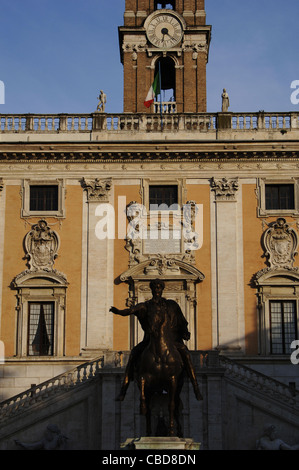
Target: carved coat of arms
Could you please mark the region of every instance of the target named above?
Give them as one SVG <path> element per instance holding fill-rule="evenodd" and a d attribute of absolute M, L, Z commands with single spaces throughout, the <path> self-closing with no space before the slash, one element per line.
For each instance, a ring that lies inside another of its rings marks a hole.
<path fill-rule="evenodd" d="M 31 271 L 42 270 L 52 271 L 53 269 L 54 262 L 57 256 L 57 252 L 59 247 L 59 240 L 57 234 L 52 230 L 50 228 L 45 220 L 40 220 L 37 224 L 33 225 L 31 231 L 25 236 L 25 248 L 27 253 L 26 256 L 28 260 L 29 267 Z"/>
<path fill-rule="evenodd" d="M 270 267 L 292 268 L 295 258 L 296 253 L 297 255 L 298 238 L 296 233 L 286 222 L 285 218 L 279 218 L 265 231 L 263 238 L 263 242 L 265 249 L 265 255 L 267 256 Z"/>

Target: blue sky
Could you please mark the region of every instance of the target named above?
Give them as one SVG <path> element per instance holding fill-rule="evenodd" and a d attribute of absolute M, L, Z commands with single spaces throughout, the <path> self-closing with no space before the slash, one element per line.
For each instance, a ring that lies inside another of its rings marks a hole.
<path fill-rule="evenodd" d="M 117 27 L 123 24 L 124 0 L 0 0 L 0 79 L 5 85 L 5 104 L 0 104 L 0 113 L 89 113 L 95 111 L 100 88 L 105 91 L 108 99 L 106 111 L 113 113 L 123 112 L 123 72 L 120 60 Z M 207 68 L 208 92 L 208 112 L 220 111 L 222 89 L 227 87 L 233 112 L 278 111 L 299 111 L 299 105 L 293 105 L 290 100 L 292 80 L 299 80 L 298 37 L 299 0 L 206 0 L 207 23 L 212 25 L 212 38 L 209 61 Z"/>

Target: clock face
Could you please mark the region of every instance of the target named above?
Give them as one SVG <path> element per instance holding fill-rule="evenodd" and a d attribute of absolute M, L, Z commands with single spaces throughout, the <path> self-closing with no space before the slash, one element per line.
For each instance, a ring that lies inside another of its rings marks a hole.
<path fill-rule="evenodd" d="M 178 19 L 172 15 L 165 13 L 154 17 L 150 22 L 147 28 L 147 36 L 150 42 L 155 46 L 163 49 L 167 49 L 171 48 L 175 46 L 181 41 L 183 34 L 182 28 L 180 23 Z"/>

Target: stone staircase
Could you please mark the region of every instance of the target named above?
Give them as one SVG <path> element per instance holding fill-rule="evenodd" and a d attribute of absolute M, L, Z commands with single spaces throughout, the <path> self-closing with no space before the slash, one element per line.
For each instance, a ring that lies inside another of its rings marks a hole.
<path fill-rule="evenodd" d="M 15 439 L 31 441 L 37 440 L 49 423 L 54 423 L 69 437 L 68 449 L 119 449 L 120 444 L 129 438 L 140 437 L 144 432 L 144 418 L 139 415 L 139 392 L 136 385 L 131 385 L 124 402 L 115 402 L 126 361 L 126 355 L 115 352 L 109 352 L 29 389 L 0 403 L 0 449 L 4 450 L 15 449 Z M 252 449 L 256 440 L 266 424 L 270 421 L 281 429 L 286 441 L 292 439 L 299 442 L 299 392 L 269 377 L 224 356 L 219 355 L 217 351 L 199 351 L 191 353 L 204 399 L 201 403 L 196 401 L 189 380 L 185 383 L 182 394 L 183 409 L 182 413 L 184 436 L 194 438 L 196 442 L 202 442 L 202 449 Z"/>
<path fill-rule="evenodd" d="M 274 400 L 281 404 L 288 406 L 295 412 L 299 412 L 299 391 L 289 386 L 255 370 L 230 359 L 224 356 L 219 356 L 219 362 L 221 366 L 225 368 L 225 375 L 227 379 L 236 383 L 241 387 L 265 398 L 268 400 Z"/>

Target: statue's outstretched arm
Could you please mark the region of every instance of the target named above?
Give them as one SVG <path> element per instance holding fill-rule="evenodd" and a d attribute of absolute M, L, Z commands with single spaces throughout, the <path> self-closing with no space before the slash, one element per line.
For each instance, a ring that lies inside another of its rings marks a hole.
<path fill-rule="evenodd" d="M 123 310 L 117 309 L 117 308 L 112 306 L 110 309 L 111 312 L 115 314 L 123 316 L 127 316 L 131 314 L 131 309 L 128 308 Z"/>
<path fill-rule="evenodd" d="M 145 307 L 143 303 L 140 303 L 133 307 L 121 310 L 117 308 L 112 306 L 110 309 L 111 312 L 118 315 L 125 316 L 133 315 L 137 315 L 141 312 L 145 310 Z"/>

